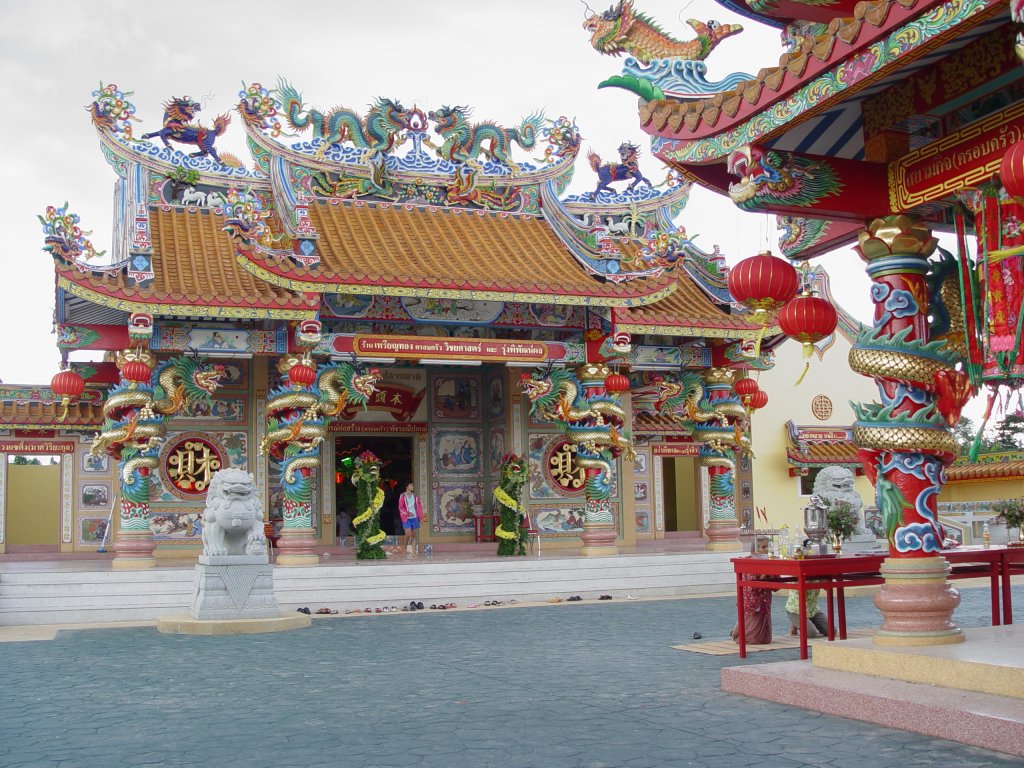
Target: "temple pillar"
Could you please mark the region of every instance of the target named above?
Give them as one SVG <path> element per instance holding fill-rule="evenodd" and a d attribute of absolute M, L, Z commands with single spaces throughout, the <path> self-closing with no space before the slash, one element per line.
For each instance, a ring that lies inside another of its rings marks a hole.
<path fill-rule="evenodd" d="M 700 463 L 708 467 L 710 498 L 709 523 L 705 532 L 708 539 L 705 548 L 710 551 L 742 552 L 743 546 L 739 539 L 739 525 L 736 512 L 735 495 L 735 454 L 728 445 L 702 446 Z M 709 404 L 732 397 L 733 371 L 722 368 L 711 368 L 703 376 Z"/>
<path fill-rule="evenodd" d="M 955 367 L 956 357 L 939 341 L 929 342 L 928 258 L 938 244 L 929 230 L 912 217 L 900 215 L 873 220 L 859 239 L 858 249 L 873 283 L 871 293 L 875 306 L 873 328 L 861 333 L 849 356 L 852 370 L 874 377 L 882 403 L 855 406 L 854 438 L 867 474 L 876 487 L 876 499 L 889 535 L 889 555 L 880 568 L 885 581 L 874 601 L 884 620 L 873 641 L 887 645 L 928 645 L 957 643 L 965 637 L 951 619 L 961 597 L 947 582 L 949 564 L 941 554 L 943 532 L 938 520 L 937 499 L 945 478 L 945 468 L 956 455 L 957 445 L 936 406 L 936 383 Z"/>
<path fill-rule="evenodd" d="M 142 456 L 119 460 L 118 473 L 120 493 L 119 514 L 112 547 L 115 554 L 111 568 L 129 570 L 150 568 L 156 565 L 154 553 L 156 546 L 150 526 L 150 493 L 151 489 L 150 474 L 157 466 L 157 451 L 153 449 Z"/>
<path fill-rule="evenodd" d="M 585 467 L 586 474 L 584 519 L 581 554 L 591 556 L 613 555 L 619 553 L 616 543 L 617 533 L 611 503 L 611 489 L 615 484 L 615 461 L 607 462 L 598 451 L 590 451 L 583 444 L 578 444 L 577 455 Z M 589 363 L 577 368 L 576 374 L 583 389 L 583 397 L 588 401 L 597 396 L 606 395 L 605 380 L 610 372 L 607 366 L 602 363 Z M 604 468 L 586 464 L 590 463 L 605 464 Z"/>

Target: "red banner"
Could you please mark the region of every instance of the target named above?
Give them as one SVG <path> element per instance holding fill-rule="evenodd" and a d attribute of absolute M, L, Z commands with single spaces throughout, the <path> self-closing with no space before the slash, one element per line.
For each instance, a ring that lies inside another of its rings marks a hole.
<path fill-rule="evenodd" d="M 377 383 L 377 390 L 371 398 L 367 405 L 367 411 L 384 411 L 390 414 L 396 421 L 405 422 L 410 421 L 414 416 L 426 392 L 425 388 L 418 391 L 402 385 L 385 382 Z M 339 418 L 343 420 L 351 420 L 362 410 L 362 406 L 349 401 L 340 413 Z"/>
<path fill-rule="evenodd" d="M 671 443 L 656 443 L 652 444 L 652 452 L 653 456 L 694 456 L 699 455 L 701 444 L 697 443 L 686 443 L 675 442 Z"/>
<path fill-rule="evenodd" d="M 375 422 L 351 422 L 333 421 L 329 426 L 329 432 L 338 433 L 383 434 L 412 433 L 424 435 L 428 433 L 428 424 L 423 422 L 410 422 L 402 424 Z"/>
<path fill-rule="evenodd" d="M 841 429 L 799 429 L 798 434 L 798 438 L 803 441 L 807 440 L 814 441 L 833 441 L 852 440 L 852 431 Z"/>
<path fill-rule="evenodd" d="M 75 441 L 51 440 L 0 440 L 0 453 L 23 454 L 52 454 L 73 453 L 75 449 Z"/>

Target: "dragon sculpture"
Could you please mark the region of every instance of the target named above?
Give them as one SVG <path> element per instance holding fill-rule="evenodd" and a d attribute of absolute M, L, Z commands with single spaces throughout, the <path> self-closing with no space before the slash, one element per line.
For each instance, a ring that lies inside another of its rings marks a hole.
<path fill-rule="evenodd" d="M 497 555 L 502 556 L 524 556 L 526 535 L 524 527 L 524 517 L 525 511 L 521 501 L 522 489 L 528 477 L 527 463 L 521 455 L 509 453 L 502 457 L 499 484 L 493 492 L 494 501 L 500 507 L 500 522 L 495 531 L 498 542 Z"/>
<path fill-rule="evenodd" d="M 330 147 L 346 141 L 364 150 L 364 162 L 371 162 L 375 156 L 388 154 L 405 142 L 406 138 L 403 134 L 410 126 L 410 118 L 415 110 L 408 110 L 399 102 L 391 99 L 379 98 L 373 103 L 363 119 L 354 111 L 340 107 L 325 114 L 315 109 L 308 109 L 304 107 L 301 93 L 282 78 L 275 92 L 283 104 L 283 112 L 288 125 L 300 133 L 312 128 L 313 137 L 322 141 L 318 154 L 321 159 Z"/>
<path fill-rule="evenodd" d="M 208 403 L 224 374 L 223 366 L 210 366 L 195 357 L 179 356 L 161 363 L 154 371 L 157 385 L 123 380 L 111 390 L 104 404 L 104 423 L 91 444 L 90 455 L 108 454 L 119 461 L 119 478 L 122 498 L 120 522 L 122 530 L 149 531 L 150 473 L 157 469 L 159 449 L 166 434 L 165 418 L 182 410 L 187 403 Z M 152 356 L 144 350 L 130 350 L 118 354 L 120 367 L 129 362 L 152 364 Z"/>
<path fill-rule="evenodd" d="M 544 125 L 544 113 L 537 113 L 524 119 L 518 128 L 506 128 L 491 122 L 469 124 L 469 108 L 458 106 L 445 106 L 429 112 L 428 118 L 436 124 L 435 131 L 445 140 L 437 152 L 442 158 L 457 163 L 464 163 L 481 169 L 477 159 L 483 153 L 487 158 L 504 164 L 513 176 L 519 174 L 519 165 L 509 157 L 513 143 L 527 150 L 535 146 L 538 134 Z"/>
<path fill-rule="evenodd" d="M 704 23 L 691 18 L 686 23 L 697 33 L 693 40 L 681 41 L 666 34 L 654 20 L 643 13 L 634 10 L 633 0 L 620 0 L 619 4 L 600 14 L 594 13 L 587 17 L 582 27 L 591 34 L 591 44 L 599 53 L 616 56 L 626 53 L 645 65 L 657 59 L 704 60 L 722 40 L 742 31 L 742 26 L 711 21 Z"/>
<path fill-rule="evenodd" d="M 80 217 L 76 214 L 68 211 L 68 202 L 61 207 L 47 206 L 44 216 L 37 216 L 44 229 L 44 248 L 56 261 L 65 266 L 82 266 L 82 262 L 103 256 L 105 252 L 97 252 L 88 237 L 92 232 L 80 229 Z"/>
<path fill-rule="evenodd" d="M 610 183 L 628 179 L 633 179 L 628 189 L 632 190 L 641 182 L 653 187 L 649 179 L 643 176 L 639 167 L 639 146 L 629 142 L 623 142 L 618 148 L 620 163 L 603 163 L 599 155 L 591 150 L 588 154 L 588 160 L 592 169 L 598 176 L 599 182 L 593 194 L 595 199 L 600 192 L 607 190 L 614 194 L 615 190 L 610 187 Z"/>
<path fill-rule="evenodd" d="M 560 425 L 570 443 L 576 447 L 578 464 L 588 472 L 585 490 L 588 501 L 604 502 L 609 498 L 613 484 L 613 460 L 621 454 L 626 461 L 634 461 L 635 455 L 630 438 L 624 430 L 625 414 L 616 396 L 605 394 L 587 394 L 574 371 L 555 369 L 547 373 L 537 372 L 521 376 L 521 385 L 531 404 L 531 413 L 537 420 L 550 421 Z M 592 519 L 588 508 L 588 520 Z"/>
<path fill-rule="evenodd" d="M 881 403 L 854 404 L 854 435 L 866 473 L 876 486 L 876 498 L 893 554 L 917 558 L 939 553 L 945 535 L 938 519 L 936 499 L 944 479 L 944 467 L 953 461 L 961 448 L 949 428 L 959 420 L 961 409 L 973 392 L 968 375 L 957 368 L 963 360 L 963 348 L 949 330 L 963 327 L 963 306 L 953 272 L 954 260 L 945 254 L 938 262 L 927 262 L 937 243 L 928 230 L 911 217 L 901 215 L 874 220 L 861 235 L 858 248 L 872 278 L 872 298 L 876 305 L 874 327 L 863 328 L 849 354 L 850 369 L 876 379 Z M 931 275 L 905 265 L 914 263 L 929 267 Z"/>
<path fill-rule="evenodd" d="M 320 445 L 326 435 L 330 420 L 350 402 L 365 406 L 375 391 L 381 375 L 376 368 L 363 373 L 351 364 L 343 362 L 322 366 L 318 369 L 314 387 L 295 386 L 274 388 L 268 395 L 267 410 L 268 416 L 266 433 L 260 445 L 260 453 L 268 455 L 282 463 L 282 484 L 284 499 L 283 519 L 285 528 L 312 527 L 312 472 L 320 466 Z M 278 368 L 287 372 L 293 365 L 308 364 L 301 358 L 286 358 Z"/>
<path fill-rule="evenodd" d="M 230 122 L 230 116 L 226 113 L 216 117 L 212 128 L 207 128 L 198 123 L 192 122 L 201 108 L 200 104 L 186 96 L 173 98 L 164 104 L 163 126 L 160 130 L 143 134 L 142 139 L 159 137 L 165 146 L 170 149 L 172 140 L 179 143 L 195 145 L 198 149 L 191 156 L 211 156 L 217 163 L 223 163 L 214 146 L 217 137 L 223 134 Z"/>
<path fill-rule="evenodd" d="M 779 239 L 780 250 L 785 257 L 791 259 L 801 259 L 803 251 L 818 242 L 825 233 L 828 227 L 828 221 L 821 219 L 811 219 L 785 215 L 787 216 L 777 216 L 777 224 L 782 233 Z"/>
<path fill-rule="evenodd" d="M 844 187 L 833 168 L 828 164 L 797 155 L 763 148 L 752 145 L 746 145 L 730 153 L 728 161 L 728 172 L 742 178 L 739 182 L 730 184 L 728 192 L 730 197 L 737 206 L 748 211 L 775 205 L 807 207 L 813 206 L 826 197 L 839 194 Z"/>

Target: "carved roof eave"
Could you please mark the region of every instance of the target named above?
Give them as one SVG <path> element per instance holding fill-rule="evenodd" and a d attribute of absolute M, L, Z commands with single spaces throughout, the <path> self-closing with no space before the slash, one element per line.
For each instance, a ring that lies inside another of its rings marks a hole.
<path fill-rule="evenodd" d="M 158 146 L 150 141 L 126 141 L 102 126 L 94 126 L 102 144 L 109 152 L 127 163 L 137 163 L 148 170 L 165 176 L 179 167 L 195 171 L 200 175 L 197 183 L 226 188 L 241 187 L 256 189 L 270 189 L 269 179 L 261 173 L 219 164 L 208 158 L 194 158 L 180 151 Z M 124 170 L 111 163 L 115 171 L 122 176 L 126 175 Z"/>
<path fill-rule="evenodd" d="M 720 93 L 704 100 L 685 103 L 663 100 L 640 103 L 640 120 L 644 130 L 677 145 L 669 154 L 676 163 L 697 164 L 719 162 L 740 145 L 768 142 L 807 119 L 829 109 L 864 88 L 874 84 L 952 38 L 958 37 L 964 23 L 972 26 L 1006 10 L 1000 0 L 965 0 L 951 13 L 942 0 L 877 0 L 860 4 L 855 18 L 831 22 L 828 36 L 823 36 L 811 50 L 796 54 L 782 54 L 779 66 L 760 70 L 755 77 L 734 90 Z M 887 38 L 894 40 L 908 35 L 922 42 L 903 50 L 897 45 L 889 62 L 879 62 L 876 70 L 848 83 L 836 75 L 839 68 L 862 54 L 864 48 Z M 816 94 L 814 99 L 803 99 L 800 94 Z"/>
<path fill-rule="evenodd" d="M 316 171 L 335 172 L 351 177 L 369 179 L 372 173 L 366 164 L 338 162 L 295 150 L 280 143 L 255 126 L 243 120 L 246 133 L 251 142 L 274 157 L 281 157 L 293 166 Z M 510 174 L 479 174 L 478 182 L 482 187 L 493 184 L 505 187 L 522 187 L 535 186 L 549 180 L 554 180 L 572 172 L 576 155 L 572 155 L 560 159 L 556 162 L 534 171 L 523 171 L 514 176 Z M 389 169 L 389 178 L 396 183 L 412 183 L 430 181 L 440 185 L 450 178 L 450 174 L 406 171 L 398 169 Z"/>
<path fill-rule="evenodd" d="M 652 334 L 666 336 L 745 340 L 756 338 L 761 332 L 761 327 L 754 325 L 732 325 L 714 318 L 686 318 L 666 316 L 662 318 L 646 318 L 642 320 L 631 320 L 620 315 L 615 327 L 633 334 Z M 781 334 L 781 329 L 777 326 L 770 326 L 765 331 L 765 339 Z"/>
<path fill-rule="evenodd" d="M 343 279 L 317 275 L 301 268 L 293 269 L 283 262 L 272 257 L 263 258 L 259 245 L 247 252 L 236 245 L 236 258 L 238 265 L 257 278 L 273 285 L 298 292 L 314 294 L 344 294 L 357 293 L 361 295 L 456 299 L 486 301 L 534 302 L 568 306 L 597 306 L 620 307 L 645 306 L 661 300 L 677 289 L 675 281 L 672 277 L 644 280 L 645 292 L 636 291 L 631 294 L 600 293 L 567 295 L 559 286 L 542 285 L 501 287 L 491 283 L 484 285 L 450 284 L 439 278 L 431 281 L 397 278 L 393 280 L 378 279 L 361 282 L 350 277 Z M 302 274 L 289 277 L 289 272 Z"/>
<path fill-rule="evenodd" d="M 292 320 L 315 319 L 320 302 L 298 297 L 291 305 L 277 304 L 210 304 L 204 297 L 192 296 L 166 296 L 157 294 L 142 296 L 129 295 L 119 287 L 111 285 L 101 278 L 90 277 L 73 268 L 63 268 L 57 265 L 57 288 L 78 297 L 100 306 L 131 313 L 146 313 L 158 316 L 170 317 L 193 318 L 197 316 L 242 319 L 269 319 Z"/>

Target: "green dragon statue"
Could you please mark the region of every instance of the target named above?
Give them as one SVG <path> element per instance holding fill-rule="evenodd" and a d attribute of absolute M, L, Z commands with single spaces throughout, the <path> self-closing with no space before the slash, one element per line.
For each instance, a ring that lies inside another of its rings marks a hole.
<path fill-rule="evenodd" d="M 435 131 L 446 140 L 437 151 L 440 156 L 455 163 L 464 163 L 482 169 L 477 159 L 481 154 L 506 166 L 514 177 L 519 174 L 519 165 L 509 157 L 513 142 L 524 149 L 530 149 L 535 146 L 538 134 L 545 122 L 543 112 L 537 113 L 524 119 L 518 128 L 505 128 L 492 122 L 484 122 L 471 125 L 468 121 L 469 108 L 458 106 L 444 106 L 428 113 L 428 118 L 436 123 Z"/>

